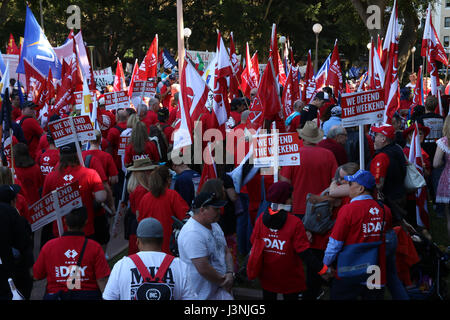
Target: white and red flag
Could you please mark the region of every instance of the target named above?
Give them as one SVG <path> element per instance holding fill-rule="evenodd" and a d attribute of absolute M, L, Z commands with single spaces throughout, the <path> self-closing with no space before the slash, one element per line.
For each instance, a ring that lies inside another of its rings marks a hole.
<path fill-rule="evenodd" d="M 180 80 L 180 95 L 179 104 L 180 120 L 175 128 L 173 149 L 177 149 L 193 144 L 192 135 L 195 123 L 203 113 L 207 111 L 205 105 L 208 99 L 209 89 L 193 65 L 187 60 L 190 60 L 185 58 Z"/>
<path fill-rule="evenodd" d="M 422 57 L 428 56 L 429 61 L 441 61 L 444 65 L 448 65 L 447 55 L 438 37 L 432 21 L 431 10 L 431 4 L 429 4 L 427 11 L 427 16 L 425 24 L 423 37 L 422 41 L 421 54 Z"/>
<path fill-rule="evenodd" d="M 384 123 L 390 123 L 393 115 L 396 112 L 400 105 L 400 92 L 398 74 L 398 45 L 400 29 L 398 18 L 398 9 L 395 0 L 393 9 L 391 15 L 383 49 L 383 59 L 387 58 L 387 68 L 384 85 L 385 95 L 385 106 L 386 106 L 384 118 Z M 385 49 L 389 46 L 389 50 Z"/>
<path fill-rule="evenodd" d="M 46 77 L 42 74 L 31 64 L 29 62 L 26 58 L 23 58 L 24 64 L 24 68 L 26 80 L 27 94 L 27 100 L 29 100 L 36 104 L 39 98 L 39 94 L 46 85 Z"/>
<path fill-rule="evenodd" d="M 371 50 L 369 64 L 369 74 L 368 72 L 369 80 L 369 90 L 372 90 L 379 89 L 383 88 L 385 76 L 384 71 L 381 64 L 380 59 L 378 55 L 378 51 L 376 50 L 374 42 L 372 38 L 371 45 Z"/>
<path fill-rule="evenodd" d="M 418 188 L 415 193 L 416 207 L 416 213 L 417 225 L 429 229 L 430 226 L 429 221 L 429 216 L 427 204 L 427 192 L 426 187 Z M 417 123 L 412 125 L 415 126 L 412 138 L 410 147 L 408 160 L 415 165 L 419 172 L 424 176 L 424 164 L 422 154 L 422 148 L 421 150 L 419 131 Z"/>
<path fill-rule="evenodd" d="M 324 63 L 318 71 L 314 78 L 315 78 L 316 89 L 315 87 L 316 92 L 320 90 L 321 88 L 325 86 L 326 81 L 328 77 L 328 74 L 330 66 L 331 54 L 327 57 L 327 58 Z"/>
<path fill-rule="evenodd" d="M 116 92 L 127 90 L 125 81 L 125 77 L 121 60 L 117 58 L 116 74 L 115 74 L 113 87 Z"/>
<path fill-rule="evenodd" d="M 288 75 L 286 83 L 283 91 L 282 100 L 281 100 L 283 108 L 282 108 L 284 119 L 286 119 L 294 112 L 293 109 L 294 102 L 296 101 L 296 98 L 293 93 L 295 84 L 293 76 L 295 67 L 291 65 Z"/>
<path fill-rule="evenodd" d="M 416 84 L 415 85 L 413 93 L 413 100 L 411 105 L 411 109 L 418 105 L 424 105 L 424 94 L 423 85 L 422 70 L 422 66 L 420 66 L 418 71 Z"/>
<path fill-rule="evenodd" d="M 316 83 L 314 75 L 314 70 L 311 58 L 311 50 L 308 51 L 307 65 L 304 78 L 304 86 L 303 88 L 302 101 L 306 104 L 304 105 L 308 104 L 314 95 L 314 93 L 316 90 Z"/>
<path fill-rule="evenodd" d="M 337 98 L 341 92 L 342 94 L 343 88 L 343 80 L 340 62 L 338 47 L 337 41 L 336 39 L 335 43 L 330 62 L 330 66 L 326 82 L 325 83 L 326 86 L 332 86 L 333 88 L 334 94 Z"/>
<path fill-rule="evenodd" d="M 213 110 L 217 119 L 218 125 L 221 126 L 227 122 L 230 111 L 230 106 L 228 98 L 228 94 L 227 77 L 231 76 L 233 72 L 232 65 L 228 52 L 225 46 L 222 38 L 220 32 L 218 32 L 218 37 L 216 53 L 217 60 L 215 72 L 213 95 Z"/>
<path fill-rule="evenodd" d="M 128 95 L 131 99 L 132 95 L 134 86 L 134 83 L 137 79 L 138 66 L 138 61 L 136 58 L 135 62 L 131 78 L 128 90 Z"/>

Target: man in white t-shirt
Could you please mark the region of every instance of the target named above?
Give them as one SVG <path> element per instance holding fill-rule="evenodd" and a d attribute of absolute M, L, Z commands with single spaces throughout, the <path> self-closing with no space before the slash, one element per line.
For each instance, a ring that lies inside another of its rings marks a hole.
<path fill-rule="evenodd" d="M 193 289 L 201 300 L 229 300 L 233 299 L 231 292 L 234 280 L 233 263 L 233 258 L 227 246 L 223 231 L 217 222 L 220 216 L 221 208 L 226 205 L 226 201 L 221 200 L 213 193 L 208 193 L 202 192 L 195 198 L 193 203 L 194 215 L 186 223 L 181 230 L 178 239 L 178 247 L 181 260 L 185 262 L 188 266 L 189 275 L 192 281 Z"/>
<path fill-rule="evenodd" d="M 140 274 L 139 269 L 130 257 L 124 257 L 115 264 L 109 278 L 103 293 L 103 299 L 108 300 L 129 300 L 142 299 L 153 300 L 159 300 L 158 297 L 148 293 L 140 294 L 138 290 L 143 283 L 143 276 Z M 164 260 L 167 255 L 162 252 L 163 234 L 163 229 L 161 223 L 157 220 L 153 218 L 146 218 L 139 223 L 136 234 L 137 236 L 137 245 L 140 251 L 137 255 L 145 266 L 151 276 L 155 277 Z M 194 300 L 198 299 L 192 287 L 189 277 L 187 265 L 178 258 L 174 258 L 161 280 L 170 288 L 170 296 L 171 300 Z"/>

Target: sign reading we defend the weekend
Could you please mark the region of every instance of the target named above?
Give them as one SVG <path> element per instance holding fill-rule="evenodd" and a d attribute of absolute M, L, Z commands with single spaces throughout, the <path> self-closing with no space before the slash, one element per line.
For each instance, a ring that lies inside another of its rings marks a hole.
<path fill-rule="evenodd" d="M 121 91 L 117 92 L 108 92 L 104 94 L 105 98 L 105 109 L 108 110 L 115 110 L 121 108 L 128 108 L 130 103 L 129 97 L 127 91 Z"/>
<path fill-rule="evenodd" d="M 373 90 L 346 94 L 341 95 L 342 121 L 342 127 L 353 127 L 361 125 L 371 124 L 381 122 L 383 121 L 385 107 L 384 100 L 384 89 L 377 90 Z"/>
<path fill-rule="evenodd" d="M 134 82 L 134 85 L 132 93 L 132 98 L 137 97 L 141 97 L 152 98 L 156 95 L 157 82 L 153 80 L 143 81 L 139 80 Z"/>
<path fill-rule="evenodd" d="M 278 144 L 278 166 L 291 166 L 300 165 L 300 159 L 299 146 L 300 140 L 297 133 L 280 133 L 278 136 L 279 143 Z M 254 145 L 253 162 L 255 167 L 268 167 L 273 166 L 275 160 L 274 151 L 274 134 L 256 135 L 253 140 Z"/>
<path fill-rule="evenodd" d="M 55 146 L 58 147 L 68 144 L 72 142 L 80 141 L 95 140 L 95 135 L 94 128 L 92 124 L 88 115 L 81 115 L 83 116 L 71 117 L 65 118 L 51 122 L 48 125 L 50 131 L 55 142 Z M 75 128 L 76 136 L 72 130 L 72 120 Z"/>
<path fill-rule="evenodd" d="M 56 200 L 53 193 L 50 193 L 46 195 L 41 199 L 29 207 L 30 216 L 29 221 L 33 232 L 54 221 L 60 217 L 64 216 L 74 209 L 82 206 L 81 196 L 78 182 L 74 182 L 56 190 Z M 54 205 L 57 200 L 57 206 Z"/>
<path fill-rule="evenodd" d="M 76 91 L 78 92 L 74 92 L 75 100 L 75 106 L 77 110 L 81 110 L 83 106 L 83 100 L 82 102 L 83 96 L 83 92 L 81 91 Z M 90 91 L 92 100 L 94 100 L 95 91 Z"/>

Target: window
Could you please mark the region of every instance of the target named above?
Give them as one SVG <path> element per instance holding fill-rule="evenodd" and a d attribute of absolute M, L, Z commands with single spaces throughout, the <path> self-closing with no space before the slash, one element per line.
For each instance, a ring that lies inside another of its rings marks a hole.
<path fill-rule="evenodd" d="M 445 2 L 445 6 L 446 8 L 450 8 L 450 0 L 446 0 Z"/>
<path fill-rule="evenodd" d="M 444 36 L 443 41 L 443 46 L 445 47 L 449 47 L 450 43 L 450 37 L 448 36 Z"/>
<path fill-rule="evenodd" d="M 445 21 L 444 25 L 447 29 L 448 28 L 450 27 L 450 17 L 445 17 Z"/>

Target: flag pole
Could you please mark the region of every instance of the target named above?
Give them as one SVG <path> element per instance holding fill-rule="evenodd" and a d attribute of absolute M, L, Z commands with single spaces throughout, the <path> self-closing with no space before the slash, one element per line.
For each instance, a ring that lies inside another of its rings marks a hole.
<path fill-rule="evenodd" d="M 179 74 L 182 72 L 182 68 L 184 64 L 185 53 L 184 42 L 184 34 L 183 7 L 183 1 L 181 0 L 177 0 L 177 23 L 178 31 L 177 29 L 178 43 L 178 70 Z"/>

